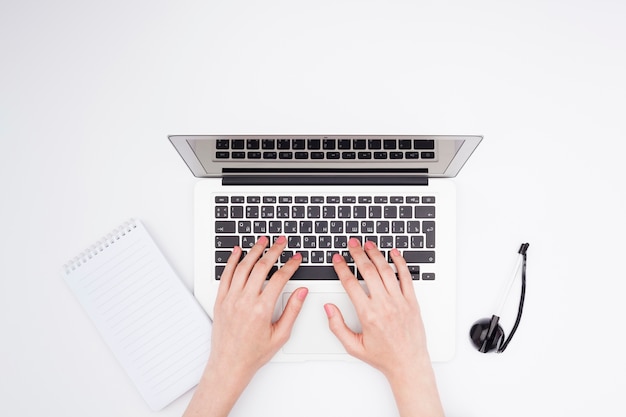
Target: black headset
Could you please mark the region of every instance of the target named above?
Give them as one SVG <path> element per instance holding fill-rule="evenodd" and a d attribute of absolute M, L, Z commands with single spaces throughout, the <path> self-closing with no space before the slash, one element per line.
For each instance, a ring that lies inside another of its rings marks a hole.
<path fill-rule="evenodd" d="M 511 332 L 506 340 L 502 327 L 498 324 L 500 317 L 494 314 L 491 318 L 483 318 L 474 323 L 470 330 L 469 336 L 473 344 L 480 352 L 485 353 L 495 350 L 498 354 L 504 352 L 516 331 L 520 322 L 522 314 L 525 296 L 526 286 L 526 274 L 527 250 L 530 243 L 523 243 L 518 252 L 521 256 L 521 275 L 522 285 L 517 317 Z M 513 280 L 517 275 L 519 268 L 519 263 L 513 274 Z"/>

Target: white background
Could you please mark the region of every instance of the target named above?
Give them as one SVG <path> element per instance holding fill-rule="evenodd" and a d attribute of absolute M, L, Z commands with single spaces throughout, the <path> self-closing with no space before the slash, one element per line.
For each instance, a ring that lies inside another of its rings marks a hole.
<path fill-rule="evenodd" d="M 448 417 L 626 415 L 623 392 L 626 387 L 624 275 L 625 199 L 626 4 L 622 1 L 359 1 L 60 1 L 1 0 L 0 13 L 0 416 L 153 416 L 102 341 L 59 275 L 60 265 L 131 215 L 142 219 L 187 287 L 192 288 L 192 191 L 195 181 L 166 138 L 168 134 L 239 133 L 483 134 L 485 138 L 458 178 L 458 337 L 456 359 L 434 366 Z M 392 416 L 398 412 L 383 376 L 361 363 L 268 364 L 253 380 L 232 412 L 232 416 Z M 522 241 L 530 242 L 526 311 L 518 332 L 505 354 L 482 355 L 472 350 L 466 334 L 474 320 L 494 312 Z M 189 392 L 157 415 L 180 416 L 192 396 Z"/>

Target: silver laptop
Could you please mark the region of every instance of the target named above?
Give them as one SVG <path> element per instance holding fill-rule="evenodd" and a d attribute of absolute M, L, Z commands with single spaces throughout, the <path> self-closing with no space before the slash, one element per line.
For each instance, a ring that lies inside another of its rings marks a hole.
<path fill-rule="evenodd" d="M 196 184 L 194 202 L 195 254 L 194 294 L 211 318 L 220 277 L 232 248 L 237 244 L 245 251 L 261 236 L 269 236 L 272 241 L 282 234 L 288 238 L 287 248 L 277 263 L 276 268 L 297 252 L 302 253 L 302 264 L 285 288 L 277 303 L 274 318 L 278 318 L 291 292 L 302 286 L 308 287 L 309 293 L 289 339 L 273 361 L 330 360 L 351 358 L 329 329 L 323 305 L 331 301 L 340 308 L 349 327 L 358 332 L 361 328 L 354 308 L 333 270 L 331 259 L 336 252 L 345 256 L 356 277 L 361 277 L 347 249 L 347 241 L 354 236 L 363 243 L 368 240 L 374 241 L 386 256 L 393 247 L 398 248 L 407 260 L 425 324 L 429 352 L 433 361 L 450 361 L 455 351 L 456 291 L 456 192 L 451 177 L 455 177 L 482 139 L 477 136 L 359 135 L 176 135 L 168 137 L 194 175 L 202 179 Z"/>

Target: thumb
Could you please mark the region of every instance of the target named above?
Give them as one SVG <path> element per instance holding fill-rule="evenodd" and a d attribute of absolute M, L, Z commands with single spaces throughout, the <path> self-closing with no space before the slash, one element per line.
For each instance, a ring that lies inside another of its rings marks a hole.
<path fill-rule="evenodd" d="M 274 324 L 275 331 L 283 345 L 288 339 L 296 319 L 302 308 L 305 299 L 308 293 L 308 289 L 303 287 L 298 289 L 291 294 L 280 318 Z"/>
<path fill-rule="evenodd" d="M 336 305 L 330 303 L 323 305 L 329 321 L 329 327 L 332 332 L 342 344 L 348 353 L 353 356 L 359 358 L 363 348 L 361 340 L 361 334 L 354 333 L 345 323 L 342 313 Z"/>

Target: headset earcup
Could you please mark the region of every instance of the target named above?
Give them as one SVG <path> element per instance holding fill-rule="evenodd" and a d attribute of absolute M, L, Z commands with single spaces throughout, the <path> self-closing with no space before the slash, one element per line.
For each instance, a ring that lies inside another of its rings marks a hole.
<path fill-rule="evenodd" d="M 486 318 L 478 320 L 470 329 L 470 337 L 474 346 L 481 352 L 486 353 L 498 349 L 499 346 L 504 338 L 504 332 L 501 326 L 497 323 L 499 318 L 496 315 L 491 318 Z"/>

